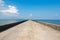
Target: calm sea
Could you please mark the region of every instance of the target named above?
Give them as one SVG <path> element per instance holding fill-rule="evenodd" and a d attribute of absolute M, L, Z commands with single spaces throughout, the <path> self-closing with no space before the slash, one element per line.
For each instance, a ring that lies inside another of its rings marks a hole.
<path fill-rule="evenodd" d="M 1 19 L 0 20 L 0 25 L 10 24 L 11 23 L 23 21 L 25 19 L 13 19 L 15 20 L 9 19 L 3 19 L 5 20 Z M 60 20 L 35 20 L 41 22 L 46 22 L 56 24 L 60 25 Z"/>
<path fill-rule="evenodd" d="M 14 20 L 10 19 L 0 19 L 0 25 L 3 25 L 13 23 L 23 21 L 23 19 L 12 19 Z"/>
<path fill-rule="evenodd" d="M 36 20 L 40 22 L 45 22 L 49 23 L 56 24 L 60 25 L 60 20 Z"/>

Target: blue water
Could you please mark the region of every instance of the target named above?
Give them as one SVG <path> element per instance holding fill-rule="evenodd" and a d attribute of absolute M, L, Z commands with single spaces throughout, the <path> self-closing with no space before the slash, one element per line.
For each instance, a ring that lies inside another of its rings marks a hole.
<path fill-rule="evenodd" d="M 13 19 L 15 20 L 9 19 L 0 19 L 0 25 L 3 25 L 11 23 L 23 21 L 25 19 Z M 41 22 L 46 22 L 56 24 L 60 25 L 60 20 L 35 20 Z"/>
<path fill-rule="evenodd" d="M 23 21 L 23 19 L 12 19 L 14 20 L 10 19 L 0 19 L 0 25 L 3 25 L 13 23 Z"/>
<path fill-rule="evenodd" d="M 36 20 L 40 22 L 45 22 L 49 23 L 56 24 L 60 25 L 60 20 Z"/>

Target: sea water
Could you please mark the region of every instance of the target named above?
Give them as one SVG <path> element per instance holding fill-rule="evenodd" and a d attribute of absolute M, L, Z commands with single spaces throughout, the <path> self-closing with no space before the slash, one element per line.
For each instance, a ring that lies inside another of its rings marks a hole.
<path fill-rule="evenodd" d="M 11 24 L 9 23 L 19 22 L 24 20 L 26 19 L 12 19 L 14 20 L 10 19 L 0 19 L 0 25 Z M 45 22 L 49 23 L 56 24 L 60 25 L 60 20 L 35 20 L 41 22 Z"/>
<path fill-rule="evenodd" d="M 4 25 L 17 22 L 23 21 L 23 19 L 0 19 L 0 26 L 3 25 Z"/>
<path fill-rule="evenodd" d="M 60 20 L 36 20 L 40 22 L 45 22 L 49 23 L 56 24 L 60 25 Z"/>

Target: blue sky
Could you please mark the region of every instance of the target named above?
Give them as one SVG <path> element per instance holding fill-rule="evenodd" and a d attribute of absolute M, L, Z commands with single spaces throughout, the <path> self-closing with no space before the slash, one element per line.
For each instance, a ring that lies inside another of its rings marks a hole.
<path fill-rule="evenodd" d="M 19 10 L 17 11 L 19 12 L 16 11 L 16 13 L 18 13 L 18 15 L 13 17 L 13 16 L 14 15 L 16 14 L 13 14 L 11 17 L 6 16 L 8 17 L 6 17 L 2 16 L 3 20 L 5 18 L 12 18 L 10 19 L 17 18 L 24 18 L 22 19 L 27 18 L 29 19 L 31 15 L 31 19 L 59 19 L 60 21 L 60 0 L 1 0 L 4 1 L 5 7 L 8 8 L 8 5 L 13 6 L 17 7 L 15 9 Z M 12 13 L 15 13 L 15 10 L 14 12 Z M 1 8 L 1 7 L 0 6 L 0 8 Z M 2 12 L 1 11 L 1 13 L 2 13 Z M 10 11 L 10 13 L 11 13 L 11 12 Z M 0 13 L 0 15 L 1 15 L 1 14 Z M 10 14 L 9 13 L 9 15 L 10 15 Z"/>

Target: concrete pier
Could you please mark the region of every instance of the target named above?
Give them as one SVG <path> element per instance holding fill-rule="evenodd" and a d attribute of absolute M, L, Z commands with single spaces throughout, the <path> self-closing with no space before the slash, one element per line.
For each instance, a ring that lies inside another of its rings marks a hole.
<path fill-rule="evenodd" d="M 15 26 L 5 31 L 0 33 L 0 40 L 60 40 L 60 31 L 54 29 L 45 25 L 39 23 L 31 20 L 29 20 L 25 22 Z"/>

